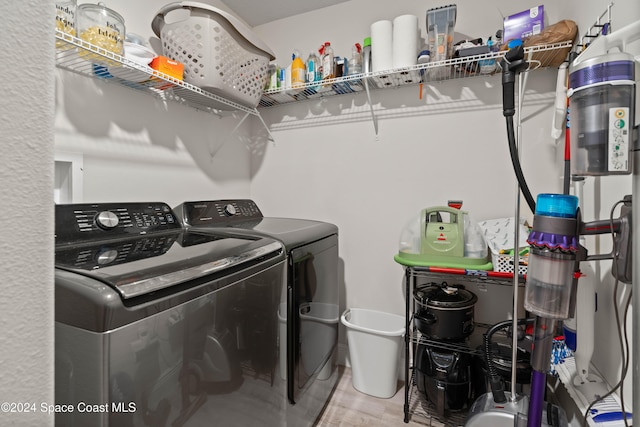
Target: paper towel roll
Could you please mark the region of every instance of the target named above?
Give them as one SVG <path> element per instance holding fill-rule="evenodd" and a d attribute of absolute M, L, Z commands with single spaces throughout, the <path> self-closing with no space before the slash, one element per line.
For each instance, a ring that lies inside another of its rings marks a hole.
<path fill-rule="evenodd" d="M 372 69 L 373 72 L 392 69 L 393 67 L 392 44 L 392 37 L 393 33 L 392 26 L 392 22 L 388 20 L 382 20 L 373 23 L 371 26 L 371 47 Z"/>
<path fill-rule="evenodd" d="M 393 21 L 392 44 L 392 62 L 393 68 L 401 68 L 416 65 L 418 53 L 418 18 L 414 15 L 403 15 L 396 17 Z"/>

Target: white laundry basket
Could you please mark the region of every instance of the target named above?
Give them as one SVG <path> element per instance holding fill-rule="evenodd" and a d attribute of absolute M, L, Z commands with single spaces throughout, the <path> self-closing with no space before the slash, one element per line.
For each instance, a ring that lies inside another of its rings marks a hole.
<path fill-rule="evenodd" d="M 161 39 L 164 55 L 173 60 L 184 64 L 184 78 L 186 82 L 223 97 L 252 108 L 258 105 L 267 75 L 269 62 L 275 58 L 270 48 L 245 25 L 232 15 L 206 4 L 189 1 L 169 3 L 158 12 L 152 22 L 152 30 Z M 227 108 L 223 103 L 217 107 L 223 109 Z"/>
<path fill-rule="evenodd" d="M 352 372 L 352 383 L 354 388 L 362 393 L 381 398 L 390 398 L 396 393 L 399 367 L 400 355 L 405 328 L 405 317 L 368 309 L 348 309 L 341 315 L 341 323 L 347 327 L 347 336 Z"/>

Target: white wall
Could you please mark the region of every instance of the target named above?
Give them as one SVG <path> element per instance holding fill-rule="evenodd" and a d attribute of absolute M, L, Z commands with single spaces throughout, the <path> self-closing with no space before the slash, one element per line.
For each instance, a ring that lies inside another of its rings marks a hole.
<path fill-rule="evenodd" d="M 446 204 L 448 199 L 462 199 L 466 210 L 477 220 L 514 215 L 516 188 L 507 145 L 500 75 L 426 84 L 426 99 L 418 99 L 418 86 L 372 92 L 373 103 L 379 120 L 379 136 L 375 135 L 364 94 L 331 98 L 319 103 L 315 101 L 260 110 L 275 136 L 275 144 L 267 143 L 264 154 L 254 157 L 252 195 L 268 214 L 308 217 L 335 222 L 341 229 L 341 256 L 344 260 L 346 297 L 342 307 L 366 307 L 402 314 L 404 310 L 402 286 L 402 268 L 393 261 L 401 230 L 422 208 Z M 392 7 L 389 3 L 354 0 L 331 8 L 261 26 L 255 29 L 282 59 L 294 48 L 307 52 L 330 40 L 337 55 L 350 55 L 352 44 L 369 35 L 369 25 L 375 21 L 409 13 L 419 16 L 421 31 L 425 36 L 424 16 L 427 8 L 437 6 L 409 0 Z M 550 137 L 551 116 L 549 108 L 554 101 L 555 70 L 541 70 L 530 74 L 522 117 L 524 133 L 522 154 L 524 170 L 534 193 L 560 191 L 560 166 L 562 151 Z M 519 11 L 508 2 L 492 2 L 489 8 L 485 2 L 459 1 L 456 38 L 489 36 L 502 26 L 502 16 Z M 558 20 L 558 9 L 551 5 L 544 10 L 550 23 Z M 550 173 L 541 173 L 539 165 L 551 166 Z"/>
<path fill-rule="evenodd" d="M 40 402 L 53 404 L 53 296 L 53 204 L 51 200 L 53 187 L 53 74 L 53 38 L 51 34 L 54 12 L 53 2 L 41 2 L 26 13 L 24 9 L 9 0 L 1 0 L 0 7 L 3 23 L 3 35 L 0 40 L 4 66 L 1 84 L 3 101 L 0 105 L 1 162 L 0 171 L 0 193 L 5 212 L 0 218 L 0 277 L 3 283 L 0 301 L 0 402 L 26 403 L 31 402 L 37 405 L 35 412 L 7 413 L 3 404 L 0 423 L 4 425 L 53 425 L 53 419 L 40 411 Z"/>
<path fill-rule="evenodd" d="M 265 142 L 256 131 L 263 148 L 253 155 L 251 195 L 268 215 L 307 217 L 336 223 L 340 228 L 340 253 L 344 266 L 344 295 L 340 308 L 362 307 L 404 314 L 403 270 L 393 259 L 402 227 L 423 208 L 444 204 L 450 199 L 463 199 L 465 208 L 477 220 L 513 216 L 515 203 L 515 180 L 509 157 L 502 108 L 500 75 L 436 83 L 425 85 L 426 99 L 418 100 L 418 86 L 373 92 L 372 97 L 379 123 L 379 136 L 375 135 L 364 94 L 350 95 L 269 108 L 261 110 L 275 138 L 275 143 Z M 350 56 L 352 44 L 368 36 L 370 23 L 410 13 L 418 16 L 423 38 L 425 34 L 425 11 L 442 4 L 407 1 L 392 4 L 382 1 L 353 0 L 346 3 L 260 26 L 255 29 L 275 52 L 280 65 L 286 65 L 294 48 L 305 56 L 325 41 L 330 41 L 337 55 Z M 530 72 L 524 99 L 522 153 L 523 169 L 533 195 L 543 192 L 562 192 L 561 183 L 564 135 L 557 143 L 550 136 L 556 76 L 555 69 Z M 502 26 L 502 17 L 536 5 L 498 0 L 487 2 L 459 0 L 455 42 L 463 38 L 486 37 Z M 612 315 L 610 263 L 597 264 L 597 274 L 606 279 L 600 287 L 597 333 L 604 344 L 593 358 L 611 384 L 617 382 L 621 359 L 602 349 L 618 348 L 616 330 Z M 584 201 L 586 220 L 607 218 L 612 204 L 631 191 L 631 177 L 587 178 Z M 608 1 L 585 1 L 545 2 L 545 23 L 550 24 L 563 19 L 573 19 L 578 23 L 581 37 L 607 7 Z M 640 18 L 640 5 L 636 2 L 617 2 L 613 9 L 613 31 Z M 590 252 L 607 251 L 608 239 L 604 237 L 588 243 Z M 521 203 L 523 217 L 533 218 L 526 205 Z M 495 307 L 507 317 L 508 307 Z"/>

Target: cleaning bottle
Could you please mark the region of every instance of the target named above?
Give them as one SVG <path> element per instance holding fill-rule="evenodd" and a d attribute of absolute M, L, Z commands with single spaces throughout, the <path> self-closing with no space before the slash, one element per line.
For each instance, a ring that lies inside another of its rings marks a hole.
<path fill-rule="evenodd" d="M 362 72 L 366 74 L 371 72 L 371 39 L 372 38 L 368 37 L 364 39 L 362 51 Z"/>
<path fill-rule="evenodd" d="M 350 75 L 362 73 L 362 62 L 361 45 L 357 42 L 352 48 L 352 56 L 348 63 L 348 75 Z"/>
<path fill-rule="evenodd" d="M 277 85 L 278 89 L 284 89 L 286 86 L 286 69 L 278 66 L 277 69 L 278 82 Z"/>
<path fill-rule="evenodd" d="M 273 90 L 277 89 L 278 85 L 277 64 L 273 63 L 268 65 L 267 78 L 266 76 L 264 87 L 264 91 Z"/>
<path fill-rule="evenodd" d="M 292 73 L 292 63 L 289 63 L 285 69 L 284 70 L 284 83 L 283 88 L 286 89 L 291 89 L 292 87 L 292 83 L 291 79 Z"/>
<path fill-rule="evenodd" d="M 296 88 L 302 88 L 305 83 L 305 64 L 301 58 L 299 53 L 296 49 L 292 55 L 291 74 L 291 87 Z"/>
<path fill-rule="evenodd" d="M 493 58 L 487 59 L 479 60 L 478 64 L 480 67 L 480 74 L 490 74 L 494 72 L 496 68 L 496 60 Z M 489 37 L 486 44 L 490 51 L 491 52 L 496 52 L 497 50 L 496 44 L 492 41 L 491 37 Z"/>
<path fill-rule="evenodd" d="M 309 55 L 306 62 L 306 83 L 312 83 L 321 80 L 322 78 L 320 71 L 319 63 L 319 59 L 317 55 L 312 51 Z M 312 89 L 317 89 L 317 86 L 311 86 Z"/>
<path fill-rule="evenodd" d="M 330 79 L 334 78 L 334 57 L 333 50 L 329 42 L 325 42 L 322 49 L 322 80 Z"/>
<path fill-rule="evenodd" d="M 318 60 L 319 58 L 318 67 L 318 73 L 320 77 L 320 80 L 322 80 L 323 72 L 323 64 L 322 60 L 324 53 L 324 44 L 322 44 L 318 50 Z"/>
<path fill-rule="evenodd" d="M 334 69 L 333 74 L 334 78 L 338 78 L 343 76 L 344 74 L 345 76 L 345 64 L 348 68 L 348 62 L 346 59 L 336 55 L 335 54 L 333 64 L 334 62 Z M 347 61 L 347 63 L 344 62 Z"/>

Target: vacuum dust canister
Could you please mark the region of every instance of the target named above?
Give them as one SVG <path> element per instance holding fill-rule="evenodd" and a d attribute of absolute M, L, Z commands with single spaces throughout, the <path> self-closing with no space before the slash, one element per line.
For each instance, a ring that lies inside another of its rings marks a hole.
<path fill-rule="evenodd" d="M 624 174 L 631 174 L 631 150 L 635 111 L 635 62 L 633 56 L 623 52 L 616 52 L 593 56 L 583 61 L 579 55 L 569 68 L 570 129 L 571 159 L 571 174 L 575 176 L 594 176 Z M 589 52 L 588 48 L 583 54 Z"/>
<path fill-rule="evenodd" d="M 538 194 L 532 230 L 527 240 L 530 245 L 529 262 L 527 273 L 524 305 L 526 310 L 536 315 L 549 319 L 565 319 L 570 317 L 572 293 L 577 266 L 578 238 L 578 200 L 576 196 L 557 194 Z"/>

